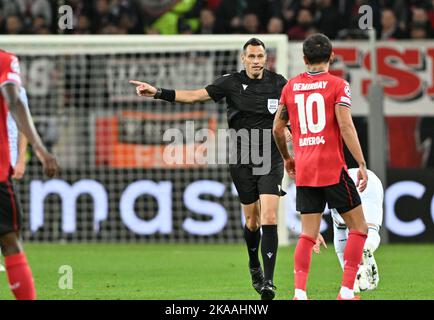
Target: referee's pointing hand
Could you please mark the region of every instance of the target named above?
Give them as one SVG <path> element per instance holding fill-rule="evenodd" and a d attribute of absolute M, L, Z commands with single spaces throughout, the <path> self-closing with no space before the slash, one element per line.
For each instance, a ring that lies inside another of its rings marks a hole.
<path fill-rule="evenodd" d="M 154 97 L 157 91 L 157 89 L 151 85 L 147 83 L 139 81 L 134 80 L 130 80 L 129 83 L 136 85 L 136 91 L 138 96 L 153 97 Z"/>

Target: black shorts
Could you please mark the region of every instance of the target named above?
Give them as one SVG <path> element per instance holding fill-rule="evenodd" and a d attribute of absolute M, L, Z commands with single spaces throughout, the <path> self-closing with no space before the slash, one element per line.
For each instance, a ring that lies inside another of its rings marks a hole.
<path fill-rule="evenodd" d="M 296 188 L 296 210 L 302 214 L 309 213 L 323 213 L 327 202 L 329 208 L 335 208 L 340 213 L 344 213 L 360 205 L 361 201 L 360 197 L 354 182 L 345 170 L 346 169 L 342 169 L 340 180 L 338 184 L 322 187 L 305 187 L 301 186 Z"/>
<path fill-rule="evenodd" d="M 230 173 L 233 181 L 238 193 L 241 204 L 250 204 L 256 202 L 259 198 L 259 194 L 272 194 L 282 196 L 286 194 L 281 188 L 283 176 L 283 171 L 279 172 L 281 170 L 271 170 L 270 174 L 264 175 L 253 175 L 251 166 L 247 165 L 230 165 Z"/>
<path fill-rule="evenodd" d="M 13 184 L 10 181 L 6 182 L 0 182 L 0 236 L 4 235 L 11 232 L 19 232 L 21 225 L 21 216 L 20 207 L 16 196 L 14 190 Z"/>

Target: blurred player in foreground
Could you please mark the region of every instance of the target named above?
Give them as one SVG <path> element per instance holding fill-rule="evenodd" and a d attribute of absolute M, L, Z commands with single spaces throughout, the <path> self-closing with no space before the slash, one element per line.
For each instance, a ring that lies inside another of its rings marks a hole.
<path fill-rule="evenodd" d="M 273 281 L 278 244 L 277 225 L 277 213 L 279 202 L 279 197 L 284 194 L 281 189 L 281 183 L 283 176 L 283 162 L 271 133 L 273 122 L 282 88 L 286 83 L 286 79 L 281 75 L 265 69 L 267 56 L 264 43 L 258 39 L 252 38 L 244 46 L 241 58 L 245 67 L 241 72 L 234 72 L 220 77 L 212 84 L 197 90 L 173 90 L 157 88 L 145 82 L 129 81 L 136 86 L 136 91 L 139 96 L 152 97 L 165 100 L 170 102 L 191 103 L 204 102 L 213 99 L 216 103 L 225 97 L 228 111 L 227 118 L 229 128 L 235 130 L 237 135 L 247 131 L 249 135 L 246 139 L 242 136 L 237 140 L 236 163 L 231 163 L 229 167 L 231 176 L 237 190 L 246 220 L 244 235 L 248 251 L 250 272 L 254 289 L 260 294 L 262 300 L 272 300 L 275 295 L 275 287 Z M 270 169 L 265 172 L 258 174 L 254 170 L 259 166 L 252 160 L 254 152 L 249 150 L 256 150 L 265 157 L 262 165 Z M 250 133 L 256 130 L 263 139 L 259 141 L 250 140 Z M 262 270 L 258 255 L 260 242 L 264 271 Z M 244 151 L 248 139 L 248 152 Z"/>
<path fill-rule="evenodd" d="M 21 79 L 18 59 L 13 54 L 0 50 L 0 85 L 1 89 L 0 104 L 0 224 L 0 244 L 2 253 L 5 258 L 6 271 L 10 287 L 16 299 L 21 300 L 36 300 L 36 293 L 32 273 L 23 250 L 20 239 L 21 215 L 20 209 L 11 180 L 14 173 L 11 163 L 7 127 L 8 109 L 17 123 L 19 131 L 23 133 L 31 144 L 44 169 L 45 174 L 49 177 L 53 177 L 58 173 L 59 169 L 56 159 L 48 152 L 35 128 L 29 111 L 25 106 L 20 98 Z"/>
<path fill-rule="evenodd" d="M 380 236 L 379 231 L 382 224 L 383 214 L 383 201 L 384 193 L 381 181 L 372 171 L 368 170 L 369 183 L 367 187 L 360 195 L 364 214 L 368 227 L 368 236 L 366 240 L 363 252 L 362 263 L 359 268 L 354 287 L 355 292 L 370 290 L 377 288 L 379 281 L 379 274 L 377 265 L 374 257 L 374 253 L 380 244 Z M 330 210 L 333 220 L 334 242 L 334 247 L 342 269 L 344 269 L 344 253 L 348 237 L 348 229 L 344 221 L 335 208 Z M 324 240 L 320 234 L 316 244 L 314 247 L 314 252 L 319 253 L 321 244 L 325 245 Z M 351 178 L 355 183 L 357 180 L 357 168 L 348 169 Z"/>
<path fill-rule="evenodd" d="M 11 164 L 14 169 L 14 173 L 11 179 L 18 180 L 23 178 L 25 172 L 26 166 L 26 156 L 27 146 L 28 142 L 26 137 L 20 132 L 19 132 L 16 124 L 10 112 L 9 111 L 7 118 L 8 135 L 10 151 Z M 28 109 L 28 100 L 26 92 L 23 86 L 20 89 L 20 96 L 21 100 L 26 108 Z M 0 262 L 0 272 L 4 272 L 6 270 Z"/>
<path fill-rule="evenodd" d="M 326 204 L 337 210 L 350 230 L 344 254 L 345 265 L 338 300 L 358 300 L 353 291 L 355 279 L 362 256 L 368 230 L 356 185 L 361 193 L 366 187 L 368 179 L 366 164 L 351 115 L 351 93 L 349 85 L 345 80 L 334 76 L 328 72 L 333 56 L 331 41 L 324 34 L 315 34 L 308 37 L 303 43 L 304 60 L 308 71 L 289 80 L 283 89 L 278 112 L 274 120 L 273 133 L 278 147 L 284 160 L 284 166 L 290 176 L 295 178 L 296 190 L 296 210 L 301 213 L 302 232 L 299 238 L 294 255 L 294 277 L 295 283 L 294 300 L 307 300 L 306 289 L 313 248 L 319 235 L 321 218 Z M 343 141 L 359 165 L 356 184 L 349 176 L 343 153 Z M 294 158 L 289 154 L 285 129 L 289 120 L 293 136 Z"/>

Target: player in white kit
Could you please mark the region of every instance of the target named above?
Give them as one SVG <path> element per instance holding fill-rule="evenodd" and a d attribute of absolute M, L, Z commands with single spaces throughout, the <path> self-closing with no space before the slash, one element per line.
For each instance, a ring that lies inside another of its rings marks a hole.
<path fill-rule="evenodd" d="M 367 188 L 361 193 L 359 192 L 361 199 L 363 210 L 368 227 L 368 236 L 365 243 L 362 261 L 358 271 L 354 288 L 355 292 L 375 289 L 378 285 L 379 281 L 379 277 L 378 268 L 373 254 L 380 244 L 380 238 L 379 231 L 382 224 L 383 216 L 383 201 L 384 193 L 382 184 L 380 180 L 372 171 L 368 170 L 368 181 Z M 348 229 L 342 218 L 335 209 L 331 209 L 331 213 L 333 220 L 334 242 L 335 250 L 342 268 L 344 267 L 344 262 L 343 257 L 348 235 Z M 358 168 L 353 168 L 348 170 L 351 177 L 356 184 Z M 325 241 L 320 237 L 314 250 L 319 253 L 319 245 Z"/>
<path fill-rule="evenodd" d="M 15 122 L 11 114 L 8 113 L 7 123 L 8 131 L 9 146 L 10 150 L 11 163 L 14 168 L 14 174 L 12 177 L 13 179 L 18 180 L 22 178 L 24 174 L 25 170 L 26 161 L 27 138 L 19 131 Z M 27 95 L 24 87 L 20 87 L 20 96 L 21 100 L 26 108 L 29 108 Z M 4 266 L 0 262 L 0 272 L 4 272 L 5 270 Z"/>

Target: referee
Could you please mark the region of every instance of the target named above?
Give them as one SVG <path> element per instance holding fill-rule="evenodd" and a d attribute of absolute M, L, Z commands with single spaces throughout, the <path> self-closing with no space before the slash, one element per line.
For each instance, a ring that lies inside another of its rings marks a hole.
<path fill-rule="evenodd" d="M 283 176 L 283 161 L 272 136 L 273 121 L 277 108 L 282 89 L 287 82 L 285 78 L 281 75 L 265 69 L 267 56 L 264 43 L 255 37 L 245 43 L 241 57 L 245 70 L 222 76 L 204 88 L 196 90 L 174 90 L 157 88 L 147 83 L 138 81 L 129 81 L 135 85 L 138 96 L 152 97 L 170 102 L 189 103 L 205 102 L 212 99 L 215 103 L 226 97 L 227 109 L 227 117 L 229 128 L 239 132 L 248 133 L 249 151 L 245 152 L 245 139 L 241 142 L 237 138 L 236 149 L 237 155 L 230 164 L 230 173 L 238 193 L 246 220 L 246 224 L 244 228 L 244 237 L 247 245 L 250 272 L 254 289 L 260 294 L 262 300 L 270 300 L 274 298 L 276 288 L 273 283 L 273 279 L 278 245 L 277 226 L 277 216 L 279 197 L 285 193 L 280 189 Z M 258 252 L 260 243 L 264 270 L 262 270 Z M 258 154 L 262 154 L 263 163 L 258 164 Z M 254 139 L 254 132 L 259 134 L 260 139 Z M 243 133 L 236 136 L 243 138 Z M 262 226 L 262 243 L 260 229 Z"/>

